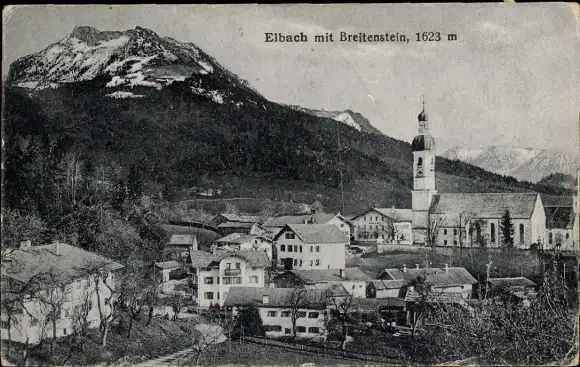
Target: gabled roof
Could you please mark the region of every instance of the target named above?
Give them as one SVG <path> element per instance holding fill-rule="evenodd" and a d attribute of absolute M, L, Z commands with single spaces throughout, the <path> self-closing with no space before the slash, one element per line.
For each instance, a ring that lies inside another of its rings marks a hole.
<path fill-rule="evenodd" d="M 23 249 L 14 249 L 8 256 L 11 261 L 4 261 L 2 265 L 2 276 L 25 282 L 37 275 L 51 273 L 60 281 L 67 282 L 77 278 L 87 276 L 84 272 L 87 266 L 98 265 L 102 270 L 109 271 L 113 271 L 123 268 L 123 265 L 103 256 L 99 255 L 65 243 L 59 243 L 57 255 L 55 244 L 51 244 L 34 246 Z"/>
<path fill-rule="evenodd" d="M 216 242 L 221 243 L 240 244 L 245 242 L 249 242 L 253 240 L 258 238 L 269 242 L 272 242 L 272 240 L 264 236 L 260 235 L 254 235 L 237 233 L 233 233 L 217 240 Z"/>
<path fill-rule="evenodd" d="M 262 251 L 246 250 L 239 250 L 235 251 L 217 251 L 215 254 L 207 251 L 192 251 L 190 254 L 192 268 L 205 268 L 218 265 L 220 261 L 228 257 L 239 257 L 247 261 L 248 265 L 252 267 L 264 268 L 271 265 L 270 261 L 266 253 Z"/>
<path fill-rule="evenodd" d="M 313 214 L 289 214 L 279 215 L 271 219 L 264 224 L 265 227 L 282 227 L 288 224 L 327 224 L 334 218 L 338 215 L 341 220 L 348 221 L 338 214 L 324 213 L 315 213 Z"/>
<path fill-rule="evenodd" d="M 437 287 L 445 287 L 457 285 L 476 284 L 477 282 L 465 268 L 459 267 L 449 267 L 447 271 L 443 268 L 427 268 L 411 269 L 407 268 L 405 272 L 398 269 L 386 269 L 380 277 L 392 280 L 406 280 L 404 281 L 409 282 L 420 276 L 426 275 L 426 282 L 431 285 Z"/>
<path fill-rule="evenodd" d="M 238 287 L 232 286 L 229 290 L 223 306 L 244 306 L 265 307 L 288 308 L 296 304 L 301 308 L 312 309 L 323 309 L 328 305 L 330 300 L 328 299 L 329 293 L 327 289 L 288 288 L 267 288 L 245 287 Z M 268 296 L 268 303 L 263 303 L 263 296 Z"/>
<path fill-rule="evenodd" d="M 182 267 L 183 265 L 182 263 L 174 260 L 169 260 L 171 261 L 157 262 L 154 265 L 162 269 L 173 269 Z"/>
<path fill-rule="evenodd" d="M 348 243 L 349 240 L 342 231 L 339 230 L 336 226 L 329 224 L 288 224 L 280 232 L 279 231 L 273 239 L 276 240 L 287 230 L 294 232 L 303 242 L 308 244 L 331 243 Z"/>
<path fill-rule="evenodd" d="M 232 222 L 253 223 L 259 223 L 261 220 L 259 216 L 242 215 L 226 213 L 219 214 L 227 220 Z"/>
<path fill-rule="evenodd" d="M 291 273 L 295 274 L 299 278 L 307 283 L 341 282 L 350 281 L 368 281 L 372 278 L 358 268 L 354 267 L 352 268 L 345 268 L 345 277 L 341 279 L 340 273 L 340 269 L 322 269 L 300 270 L 292 270 Z"/>
<path fill-rule="evenodd" d="M 432 213 L 442 214 L 457 213 L 471 213 L 474 217 L 481 218 L 501 218 L 507 208 L 509 210 L 512 219 L 530 219 L 534 211 L 536 202 L 540 195 L 536 193 L 444 193 L 433 197 L 431 209 Z"/>
<path fill-rule="evenodd" d="M 374 211 L 391 219 L 396 222 L 412 222 L 412 210 L 410 209 L 385 208 L 373 207 L 362 213 L 352 217 L 351 220 L 353 220 L 361 216 L 364 216 L 370 212 Z"/>
<path fill-rule="evenodd" d="M 225 222 L 218 225 L 217 228 L 250 228 L 257 224 L 253 222 Z"/>
<path fill-rule="evenodd" d="M 556 228 L 561 229 L 569 229 L 573 228 L 574 215 L 573 206 L 544 206 L 546 217 L 546 229 L 552 229 Z"/>
<path fill-rule="evenodd" d="M 464 304 L 466 303 L 463 298 L 461 293 L 449 292 L 431 292 L 426 294 L 425 302 L 430 303 L 460 304 Z M 416 302 L 421 300 L 421 295 L 414 290 L 408 289 L 405 296 L 405 302 Z"/>
<path fill-rule="evenodd" d="M 499 287 L 535 287 L 536 285 L 534 282 L 524 277 L 513 277 L 511 278 L 488 278 L 488 282 L 494 286 Z"/>
<path fill-rule="evenodd" d="M 372 280 L 371 283 L 376 290 L 397 289 L 404 287 L 407 283 L 406 281 L 402 279 L 397 279 L 399 280 Z"/>
<path fill-rule="evenodd" d="M 195 244 L 197 244 L 197 238 L 195 235 L 185 234 L 173 234 L 171 237 L 169 244 L 172 245 L 176 245 L 187 246 Z"/>

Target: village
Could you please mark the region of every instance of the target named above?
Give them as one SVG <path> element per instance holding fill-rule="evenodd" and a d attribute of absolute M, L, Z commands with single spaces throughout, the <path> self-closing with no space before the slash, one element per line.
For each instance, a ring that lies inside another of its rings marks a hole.
<path fill-rule="evenodd" d="M 435 141 L 429 134 L 428 117 L 424 108 L 418 116 L 419 132 L 412 143 L 414 172 L 412 208 L 374 207 L 355 215 L 325 212 L 313 205 L 304 213 L 282 213 L 267 219 L 241 213 L 220 213 L 207 225 L 191 219 L 170 222 L 164 226 L 168 240 L 153 263 L 133 262 L 123 263 L 57 240 L 47 245 L 25 240 L 2 256 L 2 295 L 14 301 L 2 313 L 2 339 L 23 345 L 22 353 L 27 354 L 36 346 L 48 340 L 54 349 L 57 341 L 98 329 L 102 346 L 107 344 L 107 333 L 118 326 L 120 309 L 129 312 L 128 325 L 122 325 L 130 337 L 134 322 L 150 323 L 154 318 L 172 321 L 206 318 L 205 326 L 214 325 L 220 329 L 197 329 L 197 338 L 205 341 L 196 351 L 180 355 L 196 355 L 198 359 L 213 345 L 227 339 L 266 344 L 268 339 L 279 342 L 283 348 L 300 345 L 358 360 L 381 362 L 397 360 L 395 351 L 402 346 L 416 350 L 415 337 L 436 329 L 439 309 L 471 316 L 485 302 L 506 302 L 524 310 L 543 292 L 541 280 L 518 276 L 504 276 L 506 269 L 497 270 L 496 261 L 519 254 L 531 263 L 576 256 L 578 252 L 578 205 L 576 195 L 569 205 L 545 206 L 539 193 L 438 193 L 435 184 Z M 486 270 L 473 274 L 450 255 L 458 251 L 472 254 L 478 251 L 492 254 L 477 266 Z M 389 259 L 406 250 L 417 251 L 412 262 L 393 265 Z M 387 352 L 370 342 L 377 334 L 389 336 Z M 556 277 L 567 278 L 565 266 L 552 268 Z M 214 323 L 207 312 L 222 315 Z"/>

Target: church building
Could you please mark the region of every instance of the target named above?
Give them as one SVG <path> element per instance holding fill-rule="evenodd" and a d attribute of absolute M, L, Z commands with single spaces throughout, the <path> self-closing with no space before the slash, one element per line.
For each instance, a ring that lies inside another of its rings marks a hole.
<path fill-rule="evenodd" d="M 435 141 L 429 133 L 428 116 L 423 102 L 423 109 L 418 116 L 418 135 L 412 140 L 413 160 L 412 221 L 414 245 L 425 245 L 467 247 L 502 247 L 501 219 L 507 209 L 510 214 L 514 230 L 513 237 L 513 247 L 527 249 L 535 243 L 546 249 L 546 216 L 539 193 L 529 193 L 438 193 L 436 187 L 435 162 L 436 156 Z"/>

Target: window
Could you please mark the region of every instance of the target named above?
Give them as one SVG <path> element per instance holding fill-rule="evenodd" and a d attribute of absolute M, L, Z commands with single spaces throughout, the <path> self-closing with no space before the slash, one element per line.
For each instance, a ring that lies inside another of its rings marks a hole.
<path fill-rule="evenodd" d="M 231 263 L 226 263 L 226 270 L 230 270 L 231 268 Z"/>
<path fill-rule="evenodd" d="M 232 280 L 232 278 L 230 277 L 224 277 L 223 280 L 223 284 L 226 285 L 231 284 Z"/>
<path fill-rule="evenodd" d="M 276 317 L 276 311 L 267 311 L 267 316 L 270 317 Z"/>
<path fill-rule="evenodd" d="M 294 245 L 294 252 L 298 252 L 298 245 Z"/>
<path fill-rule="evenodd" d="M 206 284 L 213 284 L 213 277 L 205 277 L 204 282 Z"/>
<path fill-rule="evenodd" d="M 417 162 L 418 166 L 422 166 L 423 162 L 423 161 L 422 157 L 419 157 L 418 160 L 418 164 Z"/>
<path fill-rule="evenodd" d="M 319 332 L 319 328 L 317 327 L 309 327 L 308 330 L 308 332 L 314 334 L 318 334 Z"/>
<path fill-rule="evenodd" d="M 340 226 L 342 228 L 344 228 L 344 223 L 341 223 Z"/>
<path fill-rule="evenodd" d="M 454 246 L 457 246 L 457 240 L 454 240 L 453 244 L 454 242 Z"/>
<path fill-rule="evenodd" d="M 249 283 L 254 283 L 252 284 L 258 283 L 258 276 L 250 276 L 249 279 Z"/>
<path fill-rule="evenodd" d="M 310 266 L 313 266 L 313 260 L 310 260 Z"/>
<path fill-rule="evenodd" d="M 446 240 L 444 240 L 444 246 L 447 246 L 448 241 Z"/>
<path fill-rule="evenodd" d="M 293 252 L 293 249 L 292 245 L 288 245 L 288 252 Z"/>
<path fill-rule="evenodd" d="M 308 317 L 309 318 L 318 318 L 319 316 L 319 312 L 309 312 Z"/>
<path fill-rule="evenodd" d="M 216 277 L 217 284 L 220 284 L 220 278 L 218 277 Z"/>
<path fill-rule="evenodd" d="M 569 233 L 566 233 L 565 238 L 568 239 L 569 239 Z M 521 242 L 523 242 L 522 240 Z"/>
<path fill-rule="evenodd" d="M 289 317 L 291 316 L 291 312 L 289 311 L 281 311 L 281 317 Z"/>
<path fill-rule="evenodd" d="M 302 253 L 303 252 L 303 248 L 301 244 L 299 247 L 299 252 Z"/>
<path fill-rule="evenodd" d="M 313 246 L 310 246 L 310 251 L 312 254 L 313 250 Z"/>
<path fill-rule="evenodd" d="M 491 231 L 490 236 L 490 240 L 492 243 L 495 242 L 495 224 L 493 223 L 491 223 L 490 230 Z"/>
<path fill-rule="evenodd" d="M 236 269 L 241 269 L 241 263 L 236 263 Z"/>
<path fill-rule="evenodd" d="M 298 259 L 293 259 L 293 265 L 296 266 L 298 265 Z"/>
<path fill-rule="evenodd" d="M 524 225 L 522 222 L 519 226 L 520 238 L 520 243 L 523 243 L 524 241 Z M 569 236 L 565 237 L 568 238 L 568 237 Z"/>
<path fill-rule="evenodd" d="M 65 327 L 63 330 L 63 335 L 67 335 L 67 330 Z"/>
<path fill-rule="evenodd" d="M 443 232 L 444 235 L 447 235 L 447 229 L 444 229 Z"/>
<path fill-rule="evenodd" d="M 307 314 L 306 311 L 298 311 L 297 314 L 298 317 L 301 318 L 305 318 Z"/>
<path fill-rule="evenodd" d="M 320 260 L 318 259 L 315 260 L 315 265 L 318 265 L 316 266 L 320 265 Z"/>
<path fill-rule="evenodd" d="M 213 300 L 213 292 L 205 292 L 204 294 L 204 298 L 208 300 Z"/>
<path fill-rule="evenodd" d="M 0 328 L 7 329 L 9 328 L 9 325 L 8 321 L 2 320 L 4 321 L 0 321 Z"/>
<path fill-rule="evenodd" d="M 320 246 L 316 246 L 316 252 L 320 252 Z"/>
<path fill-rule="evenodd" d="M 285 236 L 286 239 L 295 239 L 295 234 L 293 233 L 286 233 Z"/>
<path fill-rule="evenodd" d="M 281 245 L 280 247 L 280 251 L 282 252 L 285 251 L 285 245 Z"/>
<path fill-rule="evenodd" d="M 267 329 L 269 329 L 269 331 L 280 332 L 282 331 L 282 327 L 279 325 L 269 325 L 271 326 L 266 326 Z"/>
<path fill-rule="evenodd" d="M 285 328 L 285 334 L 291 334 L 292 332 L 293 331 L 289 328 Z"/>
<path fill-rule="evenodd" d="M 302 266 L 303 265 L 303 261 L 301 258 L 299 261 L 299 266 Z"/>
<path fill-rule="evenodd" d="M 303 326 L 297 326 L 296 329 L 296 331 L 302 333 L 306 332 L 306 328 Z"/>
<path fill-rule="evenodd" d="M 220 298 L 220 294 L 218 291 L 217 296 L 218 301 Z"/>
<path fill-rule="evenodd" d="M 549 234 L 549 244 L 552 244 L 553 242 L 553 235 L 551 231 Z"/>
<path fill-rule="evenodd" d="M 453 235 L 456 236 L 457 234 L 457 229 L 454 229 L 453 231 Z"/>

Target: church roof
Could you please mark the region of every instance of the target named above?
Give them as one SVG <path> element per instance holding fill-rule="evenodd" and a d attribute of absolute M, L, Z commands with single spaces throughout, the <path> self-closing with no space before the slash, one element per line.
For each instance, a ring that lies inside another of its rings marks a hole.
<path fill-rule="evenodd" d="M 435 142 L 431 135 L 426 134 L 416 135 L 412 142 L 412 150 L 414 151 L 435 150 Z"/>
<path fill-rule="evenodd" d="M 479 218 L 501 218 L 507 208 L 508 209 L 512 219 L 529 219 L 533 214 L 538 197 L 538 193 L 447 193 L 434 196 L 431 208 L 432 213 L 440 214 L 459 213 L 472 213 L 473 216 Z"/>

